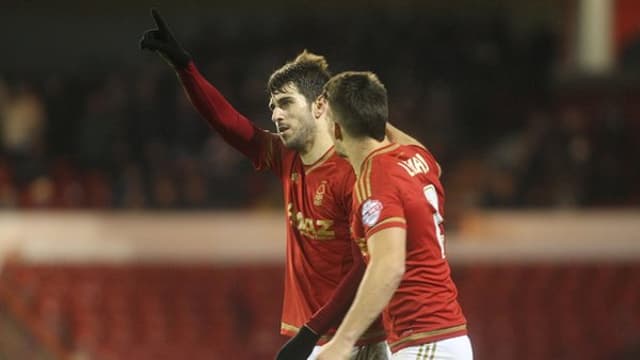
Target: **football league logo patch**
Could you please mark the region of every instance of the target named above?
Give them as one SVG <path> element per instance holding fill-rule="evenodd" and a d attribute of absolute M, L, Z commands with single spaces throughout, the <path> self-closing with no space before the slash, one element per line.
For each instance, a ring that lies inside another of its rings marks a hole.
<path fill-rule="evenodd" d="M 381 202 L 377 200 L 373 199 L 369 199 L 363 203 L 361 212 L 363 224 L 370 227 L 376 224 L 380 216 L 383 206 Z"/>

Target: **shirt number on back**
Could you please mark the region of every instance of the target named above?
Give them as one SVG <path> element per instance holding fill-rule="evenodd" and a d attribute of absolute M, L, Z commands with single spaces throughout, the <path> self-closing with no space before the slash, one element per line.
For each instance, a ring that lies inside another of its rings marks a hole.
<path fill-rule="evenodd" d="M 444 244 L 445 238 L 441 226 L 444 220 L 439 211 L 439 205 L 437 193 L 435 186 L 431 184 L 424 187 L 423 190 L 426 199 L 428 203 L 432 206 L 435 211 L 433 215 L 434 224 L 435 228 L 435 235 L 441 250 L 442 258 L 445 258 L 445 249 Z"/>

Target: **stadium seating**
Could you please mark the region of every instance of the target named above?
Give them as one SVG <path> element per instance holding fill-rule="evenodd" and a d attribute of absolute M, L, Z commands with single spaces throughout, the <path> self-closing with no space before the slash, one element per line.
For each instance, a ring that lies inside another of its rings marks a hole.
<path fill-rule="evenodd" d="M 84 354 L 94 359 L 270 359 L 285 339 L 278 334 L 282 286 L 282 268 L 275 265 L 228 266 L 124 265 L 42 265 L 10 264 L 5 266 L 0 278 L 1 294 L 12 293 L 13 304 L 4 296 L 10 310 L 18 301 L 31 317 L 24 325 L 38 327 L 30 330 L 51 335 L 68 354 Z M 639 343 L 640 328 L 640 265 L 619 263 L 457 265 L 453 270 L 463 307 L 467 316 L 476 359 L 559 359 L 616 359 L 616 355 Z"/>

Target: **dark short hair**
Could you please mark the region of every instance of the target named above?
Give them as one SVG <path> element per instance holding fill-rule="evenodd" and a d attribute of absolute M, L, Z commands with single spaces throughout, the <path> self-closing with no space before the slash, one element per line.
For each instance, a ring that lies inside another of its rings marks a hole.
<path fill-rule="evenodd" d="M 324 93 L 336 117 L 335 121 L 339 124 L 352 136 L 358 138 L 369 137 L 380 141 L 384 140 L 386 124 L 388 119 L 388 102 L 386 89 L 375 74 L 371 72 L 343 72 L 333 77 L 325 84 Z"/>
<path fill-rule="evenodd" d="M 268 81 L 267 85 L 267 89 L 270 94 L 274 94 L 283 91 L 292 83 L 309 102 L 313 102 L 322 92 L 323 86 L 329 79 L 332 76 L 328 70 L 328 64 L 324 57 L 304 50 L 294 60 L 287 63 L 277 70 L 273 72 Z"/>

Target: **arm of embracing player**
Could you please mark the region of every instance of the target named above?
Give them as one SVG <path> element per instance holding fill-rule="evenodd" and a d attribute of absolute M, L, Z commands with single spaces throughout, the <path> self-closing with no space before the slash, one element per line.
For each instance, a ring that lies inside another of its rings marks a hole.
<path fill-rule="evenodd" d="M 385 130 L 385 133 L 391 142 L 397 143 L 401 145 L 415 145 L 424 148 L 426 147 L 416 139 L 404 132 L 392 125 L 391 123 L 387 122 Z"/>
<path fill-rule="evenodd" d="M 351 241 L 353 262 L 352 267 L 335 289 L 330 299 L 322 308 L 318 310 L 308 322 L 301 328 L 297 335 L 292 338 L 281 348 L 276 357 L 276 360 L 291 360 L 306 359 L 311 353 L 319 338 L 331 328 L 338 325 L 349 308 L 356 294 L 360 282 L 365 271 L 365 264 L 360 249 L 354 241 Z"/>

